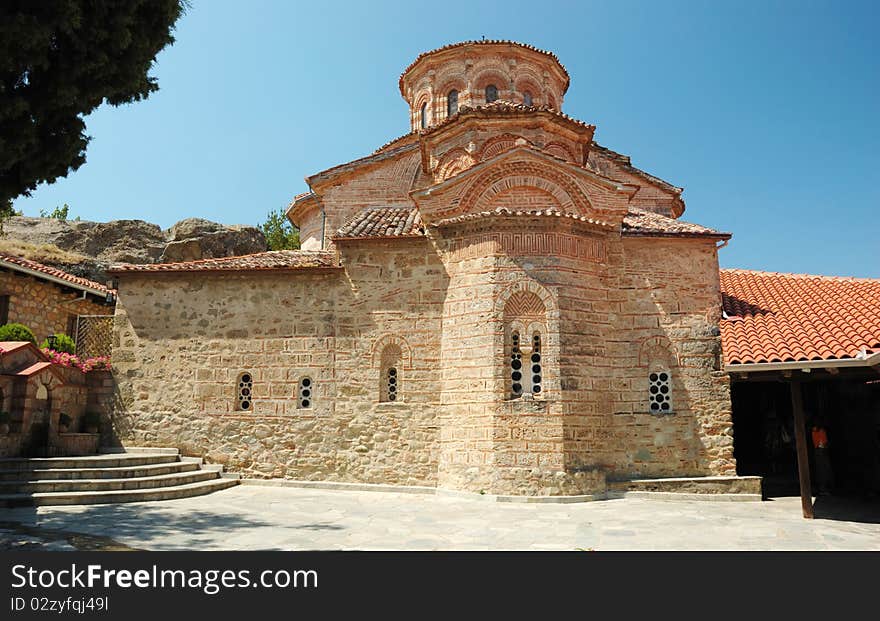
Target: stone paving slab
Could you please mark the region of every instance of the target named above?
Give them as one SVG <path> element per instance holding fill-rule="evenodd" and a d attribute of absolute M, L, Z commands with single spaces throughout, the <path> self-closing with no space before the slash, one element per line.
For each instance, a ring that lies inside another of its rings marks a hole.
<path fill-rule="evenodd" d="M 880 504 L 861 506 L 859 512 L 850 512 L 858 521 L 835 519 L 803 520 L 798 497 L 763 502 L 741 503 L 695 501 L 656 501 L 637 497 L 575 504 L 541 504 L 491 503 L 469 498 L 378 492 L 324 490 L 277 487 L 239 486 L 206 496 L 158 502 L 108 505 L 21 508 L 2 511 L 2 521 L 20 523 L 32 539 L 41 531 L 73 533 L 106 538 L 126 547 L 153 550 L 294 550 L 327 549 L 400 550 L 880 550 Z"/>

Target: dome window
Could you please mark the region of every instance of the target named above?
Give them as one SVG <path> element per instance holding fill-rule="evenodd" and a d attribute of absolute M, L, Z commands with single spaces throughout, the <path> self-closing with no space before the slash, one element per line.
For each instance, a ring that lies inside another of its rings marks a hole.
<path fill-rule="evenodd" d="M 491 84 L 485 87 L 485 97 L 486 103 L 492 103 L 498 99 L 498 90 L 497 85 Z"/>
<path fill-rule="evenodd" d="M 420 125 L 422 129 L 427 129 L 427 103 L 423 103 L 420 110 Z"/>
<path fill-rule="evenodd" d="M 523 93 L 523 99 L 524 105 L 529 106 L 533 106 L 533 98 L 531 93 L 527 91 Z"/>
<path fill-rule="evenodd" d="M 447 98 L 447 115 L 448 117 L 452 116 L 458 112 L 458 91 L 454 89 L 448 93 Z"/>

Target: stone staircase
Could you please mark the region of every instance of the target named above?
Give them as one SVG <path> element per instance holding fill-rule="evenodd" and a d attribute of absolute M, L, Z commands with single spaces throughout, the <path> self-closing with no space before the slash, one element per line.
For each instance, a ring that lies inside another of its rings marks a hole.
<path fill-rule="evenodd" d="M 93 456 L 46 458 L 14 458 L 0 459 L 0 507 L 119 503 L 174 499 L 197 496 L 228 488 L 239 483 L 238 477 L 222 473 L 222 466 L 204 464 L 202 458 L 182 457 L 177 449 L 155 448 L 128 448 L 123 452 L 108 452 Z"/>

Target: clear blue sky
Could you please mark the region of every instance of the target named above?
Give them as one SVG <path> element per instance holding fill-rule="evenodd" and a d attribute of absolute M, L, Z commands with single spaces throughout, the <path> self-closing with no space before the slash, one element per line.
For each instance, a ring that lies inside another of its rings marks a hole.
<path fill-rule="evenodd" d="M 255 223 L 305 189 L 304 176 L 364 155 L 408 130 L 407 109 L 397 90 L 397 77 L 418 53 L 452 42 L 483 37 L 520 40 L 555 52 L 573 77 L 563 110 L 597 126 L 596 141 L 632 157 L 634 164 L 685 189 L 686 219 L 735 234 L 721 254 L 722 266 L 810 273 L 880 277 L 880 42 L 876 29 L 880 15 L 879 2 L 670 2 L 567 2 L 506 0 L 502 2 L 320 2 L 195 0 L 178 25 L 175 44 L 160 55 L 154 72 L 162 89 L 146 101 L 119 108 L 102 107 L 87 119 L 91 143 L 82 169 L 14 204 L 28 215 L 68 202 L 72 215 L 94 220 L 141 218 L 167 226 L 184 217 L 203 217 L 227 223 Z"/>

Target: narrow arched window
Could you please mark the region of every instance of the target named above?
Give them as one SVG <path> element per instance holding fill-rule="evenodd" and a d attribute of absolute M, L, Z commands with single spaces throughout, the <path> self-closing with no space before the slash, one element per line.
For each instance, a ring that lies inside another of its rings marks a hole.
<path fill-rule="evenodd" d="M 448 93 L 447 98 L 447 116 L 452 116 L 458 112 L 458 91 L 454 89 Z"/>
<path fill-rule="evenodd" d="M 498 98 L 498 90 L 496 85 L 492 84 L 485 87 L 485 97 L 486 103 L 490 103 L 496 101 Z"/>
<path fill-rule="evenodd" d="M 542 389 L 541 345 L 541 334 L 536 332 L 533 336 L 531 353 L 530 357 L 531 369 L 531 393 L 536 394 L 540 393 Z"/>
<path fill-rule="evenodd" d="M 521 397 L 523 393 L 523 368 L 520 335 L 518 331 L 514 331 L 511 335 L 510 354 L 511 397 L 515 399 Z"/>
<path fill-rule="evenodd" d="M 420 125 L 422 129 L 427 128 L 427 103 L 423 103 L 420 110 Z"/>
<path fill-rule="evenodd" d="M 672 404 L 672 395 L 671 374 L 667 370 L 660 368 L 654 368 L 649 375 L 649 408 L 651 413 L 670 413 L 673 411 Z"/>
<path fill-rule="evenodd" d="M 300 379 L 298 387 L 298 407 L 302 409 L 307 409 L 312 407 L 314 402 L 313 398 L 314 390 L 314 386 L 310 377 L 304 377 Z"/>
<path fill-rule="evenodd" d="M 533 98 L 531 93 L 527 91 L 523 93 L 523 99 L 524 105 L 528 106 L 532 106 L 533 104 Z"/>
<path fill-rule="evenodd" d="M 401 395 L 401 368 L 402 352 L 399 346 L 395 344 L 389 344 L 384 349 L 381 356 L 379 398 L 381 402 L 395 402 L 399 400 Z"/>
<path fill-rule="evenodd" d="M 237 388 L 237 396 L 236 409 L 240 411 L 248 411 L 252 410 L 253 400 L 253 378 L 251 373 L 245 372 L 238 375 Z"/>

